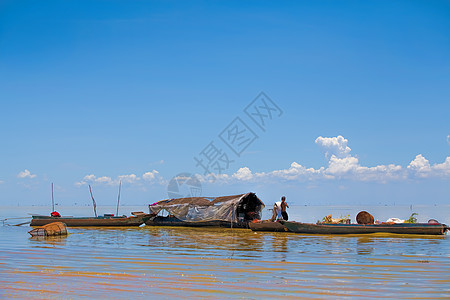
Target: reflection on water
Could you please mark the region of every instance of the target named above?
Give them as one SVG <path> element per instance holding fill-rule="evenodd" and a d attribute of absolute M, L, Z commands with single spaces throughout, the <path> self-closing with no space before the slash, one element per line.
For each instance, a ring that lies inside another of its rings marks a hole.
<path fill-rule="evenodd" d="M 36 244 L 35 245 L 39 247 L 40 246 L 44 243 L 55 246 L 65 246 L 66 244 L 67 235 L 61 235 L 59 236 L 34 236 L 29 238 L 30 241 L 32 242 L 36 242 Z"/>
<path fill-rule="evenodd" d="M 361 236 L 337 236 L 301 235 L 289 233 L 256 233 L 242 229 L 183 228 L 165 227 L 119 228 L 70 228 L 68 237 L 27 238 L 29 227 L 0 226 L 0 299 L 13 297 L 38 299 L 59 298 L 134 298 L 163 297 L 237 298 L 302 297 L 307 298 L 340 297 L 429 298 L 450 297 L 450 243 L 448 237 L 375 235 Z"/>
<path fill-rule="evenodd" d="M 374 241 L 372 237 L 366 236 L 362 236 L 364 237 L 358 237 L 357 240 L 357 247 L 356 245 L 357 254 L 361 255 L 365 255 L 372 254 L 374 250 L 373 243 L 374 245 Z"/>

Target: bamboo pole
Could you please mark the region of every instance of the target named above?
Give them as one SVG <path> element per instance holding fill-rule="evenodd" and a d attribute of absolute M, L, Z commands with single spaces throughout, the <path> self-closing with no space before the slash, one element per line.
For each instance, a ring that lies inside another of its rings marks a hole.
<path fill-rule="evenodd" d="M 54 183 L 51 183 L 52 195 L 52 212 L 56 211 L 55 210 L 54 199 L 53 184 Z"/>
<path fill-rule="evenodd" d="M 118 199 L 117 203 L 116 216 L 118 216 L 119 206 L 120 197 L 121 191 L 121 179 L 119 185 Z"/>
<path fill-rule="evenodd" d="M 93 201 L 93 206 L 95 217 L 97 217 L 96 207 L 96 203 L 93 196 L 92 192 L 91 185 L 89 185 L 90 194 Z"/>

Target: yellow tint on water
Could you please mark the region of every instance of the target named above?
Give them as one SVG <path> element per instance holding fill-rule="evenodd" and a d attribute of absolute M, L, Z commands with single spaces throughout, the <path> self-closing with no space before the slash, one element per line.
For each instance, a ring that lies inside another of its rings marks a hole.
<path fill-rule="evenodd" d="M 450 242 L 447 236 L 352 235 L 342 236 L 302 235 L 290 233 L 257 233 L 244 229 L 157 227 L 125 228 L 69 228 L 70 234 L 66 237 L 30 239 L 26 233 L 31 228 L 24 226 L 0 226 L 0 298 L 30 298 L 35 299 L 86 298 L 137 299 L 162 297 L 203 298 L 360 298 L 450 298 Z"/>

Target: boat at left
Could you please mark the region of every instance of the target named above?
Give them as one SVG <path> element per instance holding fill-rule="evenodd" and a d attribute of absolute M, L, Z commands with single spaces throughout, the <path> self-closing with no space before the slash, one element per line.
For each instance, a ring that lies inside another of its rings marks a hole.
<path fill-rule="evenodd" d="M 115 216 L 110 214 L 106 214 L 102 216 L 92 217 L 82 217 L 64 216 L 58 217 L 39 215 L 33 215 L 31 221 L 30 226 L 42 226 L 54 222 L 61 222 L 65 223 L 67 227 L 87 227 L 108 226 L 112 227 L 133 226 L 139 226 L 145 223 L 152 215 L 141 212 L 131 212 L 132 216 Z"/>
<path fill-rule="evenodd" d="M 62 216 L 55 210 L 55 206 L 53 190 L 53 182 L 51 186 L 52 190 L 52 211 L 50 216 L 42 215 L 32 215 L 30 226 L 41 226 L 55 222 L 62 222 L 68 227 L 103 227 L 107 226 L 112 227 L 135 226 L 139 226 L 145 223 L 152 216 L 141 211 L 137 212 L 131 212 L 132 216 L 127 217 L 126 215 L 119 216 L 119 206 L 121 186 L 121 182 L 120 180 L 116 214 L 105 214 L 102 216 L 97 216 L 96 204 L 92 190 L 91 185 L 89 185 L 89 190 L 93 203 L 94 217 L 84 217 Z"/>

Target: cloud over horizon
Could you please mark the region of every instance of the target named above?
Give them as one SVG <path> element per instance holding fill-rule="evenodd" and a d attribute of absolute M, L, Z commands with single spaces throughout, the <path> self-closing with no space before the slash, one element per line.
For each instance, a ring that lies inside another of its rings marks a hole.
<path fill-rule="evenodd" d="M 324 137 L 320 136 L 314 141 L 324 152 L 328 162 L 328 166 L 323 166 L 317 169 L 304 166 L 297 162 L 292 162 L 289 168 L 270 171 L 268 172 L 252 172 L 249 167 L 245 166 L 240 168 L 233 174 L 213 174 L 206 175 L 194 174 L 201 182 L 220 183 L 225 183 L 259 181 L 272 183 L 278 180 L 291 181 L 336 180 L 343 179 L 357 181 L 386 183 L 390 181 L 395 181 L 412 179 L 437 178 L 446 178 L 450 179 L 450 157 L 446 157 L 444 162 L 431 165 L 429 161 L 420 153 L 405 167 L 399 165 L 393 164 L 370 166 L 364 166 L 360 164 L 358 157 L 351 155 L 351 149 L 348 145 L 348 140 L 340 135 L 335 137 Z M 118 185 L 120 181 L 132 184 L 141 184 L 145 183 L 166 185 L 169 182 L 161 176 L 158 171 L 154 170 L 145 173 L 140 177 L 134 174 L 125 175 L 121 175 L 114 179 L 107 176 L 97 177 L 93 174 L 87 175 L 79 182 L 75 183 L 76 187 L 93 183 L 111 185 Z"/>
<path fill-rule="evenodd" d="M 163 184 L 165 183 L 164 179 L 160 176 L 158 171 L 152 170 L 153 171 L 146 172 L 140 177 L 134 174 L 120 175 L 113 179 L 108 176 L 104 176 L 98 177 L 94 174 L 90 174 L 83 177 L 81 181 L 75 183 L 75 185 L 79 187 L 84 185 L 93 184 L 98 184 L 111 185 L 111 186 L 115 185 L 119 185 L 120 182 L 124 183 L 133 184 L 142 184 L 147 183 L 151 184 L 156 183 Z"/>
<path fill-rule="evenodd" d="M 27 169 L 25 169 L 25 170 L 18 173 L 17 177 L 22 179 L 27 178 L 31 178 L 29 179 L 34 178 L 38 176 L 35 174 L 31 174 L 31 172 Z"/>
<path fill-rule="evenodd" d="M 340 158 L 348 156 L 351 150 L 352 149 L 347 146 L 348 140 L 343 137 L 344 136 L 339 135 L 339 136 L 330 138 L 319 136 L 315 141 L 315 143 L 321 147 L 322 147 L 325 152 L 325 157 L 328 158 L 332 155 L 333 155 Z"/>
<path fill-rule="evenodd" d="M 396 180 L 416 179 L 433 177 L 450 178 L 450 157 L 447 157 L 443 163 L 431 165 L 429 161 L 420 153 L 405 167 L 393 164 L 383 165 L 379 165 L 371 167 L 361 165 L 358 158 L 350 154 L 351 148 L 347 145 L 349 141 L 340 135 L 336 137 L 324 137 L 320 136 L 314 141 L 325 152 L 325 156 L 328 160 L 328 166 L 317 169 L 306 167 L 296 162 L 292 162 L 289 168 L 267 172 L 257 172 L 253 173 L 248 167 L 241 167 L 235 173 L 230 176 L 226 175 L 216 175 L 216 178 L 220 181 L 230 182 L 231 180 L 240 181 L 265 180 L 274 180 L 279 179 L 297 181 L 308 181 L 321 179 L 332 180 L 346 179 L 357 181 L 378 182 L 385 183 L 389 181 Z"/>

